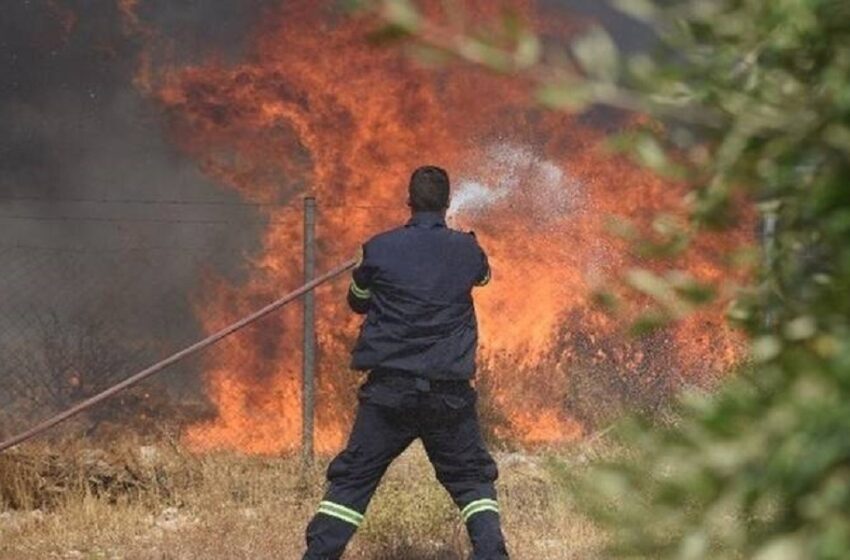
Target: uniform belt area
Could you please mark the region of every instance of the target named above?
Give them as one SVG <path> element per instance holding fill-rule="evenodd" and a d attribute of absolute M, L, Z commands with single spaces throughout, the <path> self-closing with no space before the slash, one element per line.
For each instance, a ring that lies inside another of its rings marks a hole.
<path fill-rule="evenodd" d="M 389 385 L 395 388 L 406 390 L 415 390 L 420 392 L 441 391 L 455 391 L 470 386 L 469 380 L 452 380 L 432 379 L 407 372 L 396 371 L 392 370 L 375 370 L 369 373 L 368 378 L 370 382 L 376 382 Z"/>

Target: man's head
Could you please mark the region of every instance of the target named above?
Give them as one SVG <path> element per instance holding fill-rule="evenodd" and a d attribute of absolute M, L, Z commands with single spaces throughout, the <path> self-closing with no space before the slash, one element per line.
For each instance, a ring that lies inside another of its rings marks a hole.
<path fill-rule="evenodd" d="M 424 166 L 416 169 L 412 174 L 409 185 L 409 195 L 408 204 L 414 212 L 428 211 L 437 212 L 444 212 L 448 209 L 450 194 L 450 187 L 448 174 L 444 169 L 434 166 Z"/>

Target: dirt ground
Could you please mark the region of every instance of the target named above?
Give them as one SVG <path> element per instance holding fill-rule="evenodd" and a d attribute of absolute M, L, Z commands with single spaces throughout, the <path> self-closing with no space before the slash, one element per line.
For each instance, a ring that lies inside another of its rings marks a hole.
<path fill-rule="evenodd" d="M 321 496 L 326 459 L 305 470 L 298 458 L 262 458 L 231 455 L 191 456 L 174 445 L 137 445 L 126 443 L 118 449 L 73 449 L 29 448 L 1 458 L 0 485 L 3 507 L 0 511 L 0 560 L 87 559 L 167 560 L 299 559 L 302 552 L 303 530 Z M 501 474 L 499 489 L 504 527 L 512 557 L 518 560 L 589 560 L 600 558 L 601 533 L 575 511 L 556 467 L 581 468 L 589 451 L 580 447 L 534 454 L 504 452 L 496 454 Z M 392 465 L 367 513 L 366 519 L 344 557 L 349 560 L 460 560 L 466 558 L 467 538 L 456 509 L 436 480 L 421 447 L 416 444 Z"/>

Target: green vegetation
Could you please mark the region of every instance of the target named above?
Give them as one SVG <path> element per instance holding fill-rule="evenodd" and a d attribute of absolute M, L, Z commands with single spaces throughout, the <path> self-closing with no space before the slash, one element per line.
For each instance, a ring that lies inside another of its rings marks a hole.
<path fill-rule="evenodd" d="M 547 59 L 540 41 L 511 16 L 485 34 L 458 35 L 421 15 L 414 2 L 406 0 L 365 2 L 387 25 L 377 37 L 405 38 L 442 55 L 450 54 L 504 72 L 528 72 L 539 84 L 539 99 L 550 106 L 575 112 L 597 102 L 654 116 L 654 121 L 617 139 L 639 162 L 691 183 L 687 225 L 664 221 L 648 245 L 657 258 L 674 259 L 702 229 L 732 227 L 743 212 L 758 213 L 764 234 L 764 249 L 749 287 L 738 295 L 728 315 L 749 333 L 751 354 L 737 376 L 714 395 L 684 398 L 677 423 L 663 427 L 635 421 L 622 430 L 630 451 L 625 459 L 602 464 L 574 486 L 591 513 L 612 531 L 612 555 L 634 558 L 797 560 L 848 558 L 850 550 L 850 187 L 850 4 L 841 0 L 698 0 L 663 2 L 623 0 L 610 3 L 656 29 L 659 52 L 622 54 L 605 31 L 595 26 L 573 40 L 569 57 Z M 675 320 L 683 310 L 710 298 L 712 290 L 676 273 L 666 275 L 634 270 L 624 282 L 659 301 L 658 310 L 639 327 Z"/>

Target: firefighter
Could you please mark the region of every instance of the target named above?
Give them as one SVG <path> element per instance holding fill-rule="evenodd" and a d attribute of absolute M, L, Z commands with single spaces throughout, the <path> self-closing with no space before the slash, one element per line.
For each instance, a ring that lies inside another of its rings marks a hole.
<path fill-rule="evenodd" d="M 449 175 L 439 167 L 427 166 L 416 169 L 410 179 L 408 203 L 412 216 L 406 225 L 375 236 L 363 246 L 360 262 L 354 271 L 347 298 L 353 312 L 366 315 L 352 355 L 352 368 L 370 372 L 358 393 L 359 407 L 347 446 L 331 463 L 327 472 L 329 487 L 306 531 L 307 549 L 304 560 L 331 560 L 340 558 L 348 542 L 362 522 L 370 500 L 389 464 L 415 440 L 420 437 L 438 478 L 456 503 L 471 539 L 473 560 L 501 560 L 509 558 L 500 526 L 499 509 L 494 483 L 498 468 L 483 443 L 476 410 L 476 393 L 470 382 L 475 372 L 477 325 L 471 290 L 490 281 L 489 261 L 473 235 L 449 229 L 444 220 L 450 197 Z"/>

